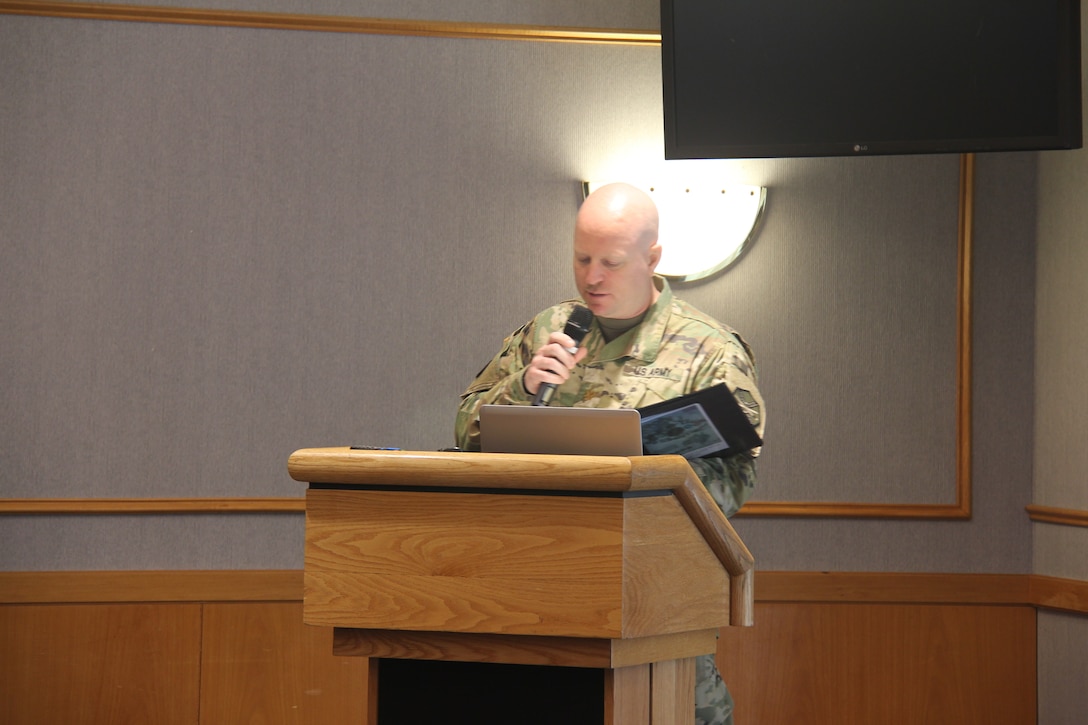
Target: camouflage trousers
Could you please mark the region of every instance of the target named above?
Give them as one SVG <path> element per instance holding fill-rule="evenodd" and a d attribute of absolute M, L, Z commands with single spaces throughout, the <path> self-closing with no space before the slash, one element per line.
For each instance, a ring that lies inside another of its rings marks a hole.
<path fill-rule="evenodd" d="M 733 725 L 733 700 L 717 669 L 713 653 L 696 657 L 695 714 L 695 725 Z"/>

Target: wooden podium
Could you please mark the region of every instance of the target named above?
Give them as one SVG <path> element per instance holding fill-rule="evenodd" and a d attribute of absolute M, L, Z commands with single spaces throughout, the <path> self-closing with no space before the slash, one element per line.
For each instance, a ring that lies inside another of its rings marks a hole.
<path fill-rule="evenodd" d="M 695 656 L 715 652 L 717 627 L 751 625 L 753 558 L 682 456 L 612 457 L 354 450 L 347 448 L 299 449 L 288 460 L 291 477 L 309 483 L 306 499 L 304 622 L 334 628 L 334 654 L 374 658 L 599 669 L 603 674 L 602 710 L 605 724 L 692 723 Z M 370 723 L 377 722 L 381 665 L 371 667 Z"/>

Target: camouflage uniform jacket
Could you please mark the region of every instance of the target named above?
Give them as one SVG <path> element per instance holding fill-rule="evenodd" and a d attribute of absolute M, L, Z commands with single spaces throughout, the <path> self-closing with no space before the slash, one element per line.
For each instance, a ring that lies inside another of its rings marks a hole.
<path fill-rule="evenodd" d="M 638 408 L 726 382 L 762 437 L 764 422 L 762 398 L 757 388 L 752 351 L 736 332 L 673 296 L 666 280 L 660 277 L 653 278 L 661 293 L 640 324 L 607 344 L 596 321 L 582 342 L 588 353 L 572 372 L 570 379 L 556 389 L 552 406 L 615 408 Z M 523 372 L 536 350 L 546 343 L 551 332 L 563 329 L 575 303 L 573 299 L 545 310 L 506 339 L 503 347 L 463 394 L 456 424 L 457 443 L 464 450 L 479 450 L 479 406 L 483 404 L 529 405 L 533 399 L 523 386 Z M 690 461 L 693 468 L 725 514 L 730 516 L 744 503 L 754 486 L 757 450 L 724 458 L 707 458 Z"/>

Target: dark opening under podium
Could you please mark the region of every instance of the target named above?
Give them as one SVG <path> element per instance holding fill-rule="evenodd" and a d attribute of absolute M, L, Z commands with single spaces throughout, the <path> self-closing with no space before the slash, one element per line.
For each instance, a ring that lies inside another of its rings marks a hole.
<path fill-rule="evenodd" d="M 309 483 L 306 499 L 304 622 L 334 628 L 333 649 L 337 655 L 371 657 L 370 722 L 429 722 L 428 706 L 443 714 L 442 722 L 602 722 L 614 725 L 692 723 L 695 656 L 715 652 L 718 627 L 751 625 L 753 561 L 749 552 L 682 456 L 615 457 L 353 450 L 345 447 L 296 450 L 287 465 L 292 478 Z M 546 675 L 566 671 L 587 674 L 580 684 Z M 443 663 L 464 663 L 465 670 L 429 671 Z M 479 708 L 473 715 L 454 715 L 461 706 Z M 591 703 L 572 703 L 588 690 Z"/>

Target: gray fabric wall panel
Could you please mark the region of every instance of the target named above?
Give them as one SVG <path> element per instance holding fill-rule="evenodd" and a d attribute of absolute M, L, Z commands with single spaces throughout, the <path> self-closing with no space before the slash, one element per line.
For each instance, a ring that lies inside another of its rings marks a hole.
<path fill-rule="evenodd" d="M 1049 524 L 1037 524 L 1033 533 L 1034 573 L 1043 575 L 1088 581 L 1088 530 L 1084 527 L 1060 526 Z M 1088 653 L 1086 653 L 1086 663 L 1088 663 Z"/>
<path fill-rule="evenodd" d="M 1082 149 L 1074 152 L 1041 154 L 1040 166 L 1038 234 L 1039 242 L 1039 260 L 1037 281 L 1036 412 L 1038 430 L 1035 453 L 1035 504 L 1088 511 L 1088 390 L 1088 284 L 1088 190 L 1088 150 Z M 1086 52 L 1084 73 L 1088 77 L 1088 56 Z M 1088 34 L 1088 17 L 1086 13 L 1084 33 Z"/>
<path fill-rule="evenodd" d="M 1085 645 L 1088 640 L 1088 618 L 1070 614 L 1041 611 L 1038 616 L 1038 725 L 1062 725 L 1082 719 L 1083 713 L 1088 712 L 1088 689 L 1085 685 L 1086 660 Z"/>
<path fill-rule="evenodd" d="M 1036 425 L 1032 503 L 1060 509 L 1088 511 L 1088 338 L 1088 243 L 1088 150 L 1040 154 L 1038 192 L 1035 365 L 1034 414 Z M 1039 725 L 1059 725 L 1088 710 L 1088 695 L 1084 673 L 1088 671 L 1088 619 L 1063 614 L 1039 613 Z M 1034 573 L 1088 581 L 1088 528 L 1036 523 L 1033 532 Z M 1081 12 L 1081 38 L 1088 38 L 1088 13 Z M 1088 78 L 1088 56 L 1082 44 L 1082 77 Z M 1082 102 L 1088 108 L 1088 86 L 1082 86 Z M 1088 138 L 1088 116 L 1084 134 Z"/>
<path fill-rule="evenodd" d="M 958 157 L 947 157 L 798 160 L 761 181 L 769 186 L 766 220 L 750 252 L 720 279 L 678 290 L 684 298 L 738 328 L 755 348 L 769 411 L 768 445 L 761 463 L 759 500 L 804 500 L 900 503 L 954 503 L 957 221 Z"/>
<path fill-rule="evenodd" d="M 808 570 L 995 572 L 1026 573 L 1031 567 L 1031 526 L 1023 508 L 1030 501 L 1032 427 L 1031 422 L 1032 378 L 1031 351 L 1033 304 L 1035 154 L 996 154 L 978 156 L 976 168 L 973 369 L 973 514 L 970 522 L 779 520 L 735 519 L 734 525 L 765 570 L 802 568 Z M 932 456 L 933 450 L 914 451 L 918 456 Z"/>
<path fill-rule="evenodd" d="M 51 64 L 22 73 L 5 129 L 11 178 L 9 292 L 26 336 L 12 370 L 13 430 L 21 431 L 9 495 L 262 495 L 298 492 L 284 472 L 285 456 L 299 445 L 377 443 L 429 449 L 451 444 L 455 398 L 504 334 L 541 306 L 572 292 L 567 266 L 536 260 L 535 249 L 566 246 L 579 187 L 565 150 L 588 119 L 536 94 L 546 74 L 569 80 L 581 76 L 581 88 L 604 102 L 616 92 L 606 77 L 578 72 L 583 67 L 607 68 L 618 52 L 653 79 L 654 51 L 592 47 L 14 19 L 5 28 Z M 602 130 L 631 122 L 616 109 L 595 116 Z M 67 462 L 49 455 L 42 443 L 64 440 Z"/>
<path fill-rule="evenodd" d="M 234 570 L 303 569 L 304 516 L 296 514 L 244 514 L 240 515 L 170 514 L 166 515 L 30 516 L 6 516 L 0 527 L 0 571 L 198 570 L 230 569 Z"/>
<path fill-rule="evenodd" d="M 297 447 L 366 443 L 429 449 L 450 444 L 457 395 L 510 331 L 543 306 L 572 294 L 568 245 L 581 180 L 600 178 L 621 155 L 660 153 L 660 54 L 648 48 L 387 37 L 7 17 L 0 19 L 0 66 L 15 69 L 0 80 L 0 212 L 3 363 L 0 493 L 5 496 L 270 496 L 302 493 L 285 472 L 286 456 Z M 954 435 L 956 158 L 749 161 L 744 180 L 770 187 L 766 224 L 738 268 L 679 293 L 737 328 L 755 345 L 771 414 L 759 499 L 949 503 L 953 489 Z M 899 522 L 890 541 L 884 522 L 737 520 L 763 569 L 1024 570 L 1030 561 L 1026 524 L 1009 533 L 1009 500 L 1026 497 L 1031 475 L 997 458 L 978 467 L 975 521 L 951 524 Z M 13 519 L 5 523 L 19 544 L 7 568 L 139 568 L 179 550 L 178 569 L 235 566 L 222 531 L 237 517 L 208 515 L 173 519 L 160 538 L 140 517 Z M 1030 294 L 1030 233 L 986 221 L 1032 210 L 1032 155 L 980 161 L 978 268 L 986 280 L 978 309 Z M 997 319 L 981 314 L 983 400 L 1009 396 L 1015 408 L 1030 407 L 1030 360 L 1006 372 L 1002 347 L 1031 336 L 1031 311 Z M 1024 444 L 1024 430 L 982 426 L 981 451 Z M 241 557 L 271 567 L 294 567 L 298 559 L 275 550 Z M 301 516 L 264 517 L 252 526 L 297 531 Z M 86 555 L 68 557 L 63 541 L 78 541 Z M 117 540 L 133 542 L 129 559 L 116 557 Z"/>
<path fill-rule="evenodd" d="M 1088 149 L 1066 152 L 1040 154 L 1038 194 L 1038 259 L 1036 283 L 1036 321 L 1034 413 L 1036 426 L 1032 504 L 1076 511 L 1088 510 L 1088 372 L 1088 286 L 1088 206 Z M 1034 526 L 1034 573 L 1088 581 L 1088 528 L 1059 526 L 1043 523 Z M 1082 634 L 1076 660 L 1062 662 L 1069 671 L 1088 672 L 1088 654 Z M 1082 37 L 1088 37 L 1088 14 L 1082 12 Z M 1088 78 L 1088 54 L 1082 52 L 1082 75 Z M 1047 673 L 1061 681 L 1059 667 L 1047 667 Z M 1058 723 L 1060 718 L 1044 718 L 1041 711 L 1040 723 Z M 1088 87 L 1082 90 L 1088 107 Z M 1088 117 L 1084 123 L 1088 137 Z"/>

